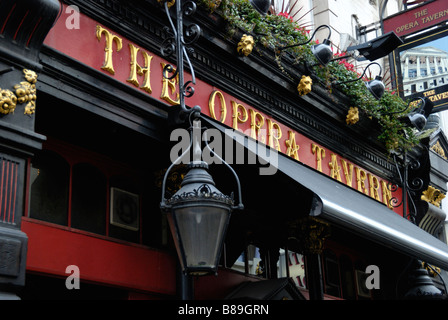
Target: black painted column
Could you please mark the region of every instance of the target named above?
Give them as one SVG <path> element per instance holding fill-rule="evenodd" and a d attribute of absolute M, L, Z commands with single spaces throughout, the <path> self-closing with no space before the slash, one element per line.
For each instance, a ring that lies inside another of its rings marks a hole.
<path fill-rule="evenodd" d="M 60 7 L 58 0 L 2 0 L 0 4 L 0 299 L 18 299 L 17 290 L 24 286 L 28 237 L 20 230 L 21 220 L 25 207 L 26 168 L 27 160 L 36 150 L 40 149 L 45 137 L 34 132 L 35 114 L 38 110 L 38 93 L 36 87 L 39 73 L 42 68 L 39 62 L 39 54 L 43 41 L 57 18 Z"/>
<path fill-rule="evenodd" d="M 310 253 L 305 255 L 305 260 L 307 281 L 309 292 L 309 300 L 324 300 L 324 293 L 322 271 L 320 260 L 320 254 L 312 254 Z"/>

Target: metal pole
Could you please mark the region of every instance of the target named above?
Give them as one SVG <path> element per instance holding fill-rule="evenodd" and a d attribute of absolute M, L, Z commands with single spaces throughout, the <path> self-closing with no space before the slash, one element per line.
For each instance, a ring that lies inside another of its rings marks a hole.
<path fill-rule="evenodd" d="M 183 41 L 183 20 L 182 7 L 181 0 L 176 0 L 176 15 L 177 25 L 176 44 L 177 66 L 176 66 L 178 73 L 179 102 L 183 110 L 185 107 L 185 99 L 183 87 L 184 85 L 184 75 L 183 52 L 184 48 Z"/>
<path fill-rule="evenodd" d="M 402 191 L 403 195 L 402 193 L 403 213 L 403 217 L 406 218 L 407 218 L 407 193 L 408 173 L 407 154 L 405 151 L 403 156 L 404 162 L 404 174 Z"/>

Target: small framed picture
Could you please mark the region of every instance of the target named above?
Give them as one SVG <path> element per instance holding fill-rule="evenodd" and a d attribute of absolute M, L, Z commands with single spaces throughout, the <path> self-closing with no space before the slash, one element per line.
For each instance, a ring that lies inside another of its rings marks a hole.
<path fill-rule="evenodd" d="M 139 229 L 140 212 L 139 201 L 139 196 L 133 193 L 113 187 L 111 187 L 110 204 L 110 223 L 113 225 L 124 228 L 129 230 L 136 231 Z"/>

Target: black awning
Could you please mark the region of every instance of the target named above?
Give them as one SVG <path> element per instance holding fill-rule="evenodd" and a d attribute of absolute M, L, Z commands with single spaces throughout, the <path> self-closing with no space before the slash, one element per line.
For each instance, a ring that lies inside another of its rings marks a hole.
<path fill-rule="evenodd" d="M 273 279 L 258 281 L 246 281 L 237 286 L 237 288 L 228 295 L 225 299 L 232 300 L 306 300 L 306 299 L 295 284 L 291 278 L 280 278 L 278 279 Z"/>
<path fill-rule="evenodd" d="M 444 243 L 419 227 L 394 212 L 381 203 L 323 174 L 285 155 L 278 153 L 276 167 L 283 173 L 314 194 L 313 204 L 310 215 L 330 221 L 336 225 L 343 227 L 366 238 L 403 253 L 439 267 L 448 270 L 448 246 Z M 237 143 L 244 143 L 245 149 L 260 156 L 264 155 L 257 152 L 257 144 L 253 140 L 236 131 L 228 129 L 221 124 L 209 119 L 204 119 L 212 126 L 223 132 L 229 137 L 234 138 Z M 243 137 L 235 139 L 235 135 Z M 253 143 L 249 143 L 249 138 Z"/>

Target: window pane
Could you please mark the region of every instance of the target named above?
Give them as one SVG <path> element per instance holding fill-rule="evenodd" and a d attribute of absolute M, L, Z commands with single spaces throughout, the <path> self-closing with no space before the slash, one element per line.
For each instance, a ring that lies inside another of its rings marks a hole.
<path fill-rule="evenodd" d="M 107 181 L 105 177 L 98 169 L 91 165 L 87 164 L 78 164 L 73 167 L 72 190 L 72 200 L 71 223 L 72 227 L 100 234 L 105 234 L 106 226 L 106 214 L 107 192 Z"/>
<path fill-rule="evenodd" d="M 36 155 L 32 161 L 30 176 L 31 193 L 30 194 L 30 217 L 46 221 L 63 225 L 67 225 L 69 178 L 69 166 L 63 158 L 56 154 L 50 151 L 42 151 Z"/>
<path fill-rule="evenodd" d="M 231 269 L 236 270 L 241 272 L 245 272 L 245 268 L 247 267 L 248 271 L 248 274 L 260 276 L 262 275 L 263 270 L 260 253 L 260 249 L 253 245 L 248 245 L 246 250 L 241 253 L 241 254 L 234 263 Z M 246 266 L 245 267 L 246 259 L 247 258 L 248 265 Z"/>
<path fill-rule="evenodd" d="M 330 295 L 340 297 L 340 280 L 338 259 L 334 253 L 328 250 L 324 252 L 324 260 L 325 292 Z"/>
<path fill-rule="evenodd" d="M 341 277 L 341 281 L 343 298 L 345 299 L 349 299 L 353 300 L 356 299 L 356 293 L 353 270 L 354 270 L 352 263 L 349 257 L 345 256 L 341 256 L 340 259 Z"/>

